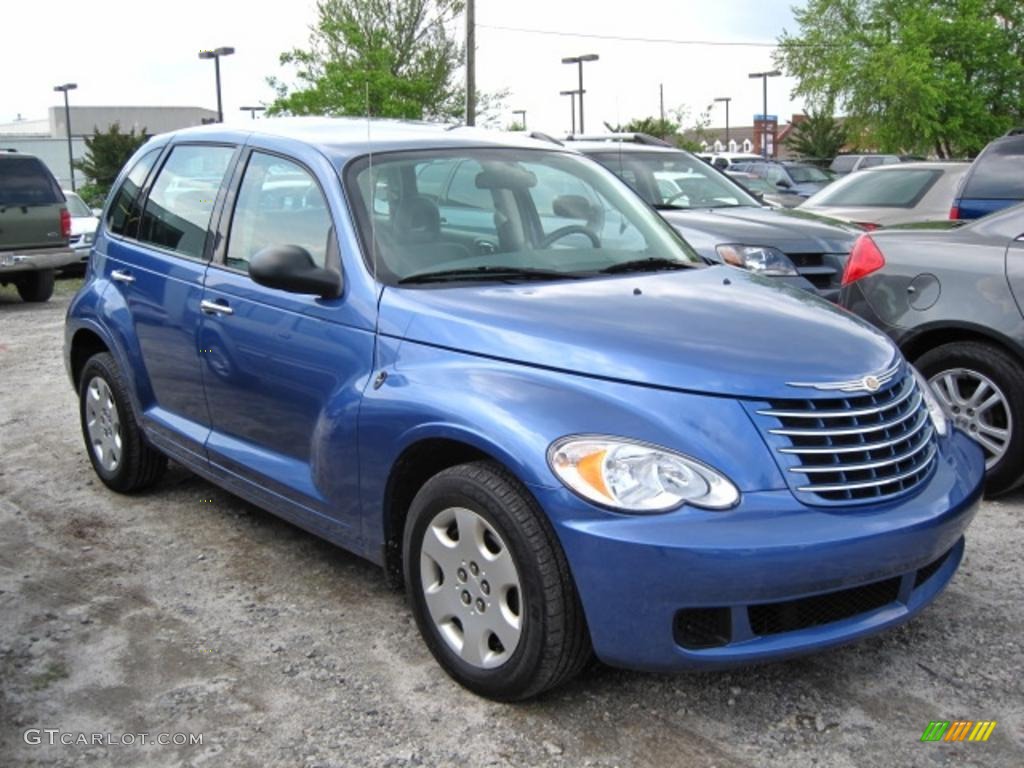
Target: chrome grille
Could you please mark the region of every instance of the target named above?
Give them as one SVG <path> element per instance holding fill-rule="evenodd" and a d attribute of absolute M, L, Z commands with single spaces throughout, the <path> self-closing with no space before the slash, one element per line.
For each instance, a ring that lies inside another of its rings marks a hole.
<path fill-rule="evenodd" d="M 756 410 L 759 422 L 771 446 L 776 450 L 790 486 L 806 503 L 855 504 L 896 496 L 909 491 L 926 479 L 935 464 L 937 445 L 933 429 L 922 394 L 914 377 L 904 370 L 901 375 L 894 376 L 887 387 L 875 393 L 808 399 L 774 400 Z"/>

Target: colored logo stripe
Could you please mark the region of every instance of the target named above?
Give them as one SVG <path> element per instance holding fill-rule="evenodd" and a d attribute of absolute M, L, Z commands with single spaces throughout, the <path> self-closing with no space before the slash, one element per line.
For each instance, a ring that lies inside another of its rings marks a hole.
<path fill-rule="evenodd" d="M 924 742 L 943 741 L 947 742 L 976 741 L 980 742 L 988 741 L 998 721 L 935 721 L 931 721 L 924 731 L 920 740 Z"/>

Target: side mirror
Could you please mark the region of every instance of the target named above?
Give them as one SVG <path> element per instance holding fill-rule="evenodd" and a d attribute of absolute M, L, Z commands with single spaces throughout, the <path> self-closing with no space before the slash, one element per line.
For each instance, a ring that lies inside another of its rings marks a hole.
<path fill-rule="evenodd" d="M 91 212 L 94 217 L 99 218 L 101 217 L 102 213 L 102 208 L 91 208 Z"/>
<path fill-rule="evenodd" d="M 312 294 L 325 298 L 336 298 L 342 294 L 342 281 L 339 273 L 316 266 L 307 250 L 297 245 L 275 245 L 263 249 L 254 255 L 249 264 L 249 274 L 256 283 L 264 286 L 301 294 Z"/>
<path fill-rule="evenodd" d="M 791 183 L 784 179 L 780 179 L 780 180 L 776 182 L 776 186 L 781 189 L 787 190 L 791 188 Z"/>

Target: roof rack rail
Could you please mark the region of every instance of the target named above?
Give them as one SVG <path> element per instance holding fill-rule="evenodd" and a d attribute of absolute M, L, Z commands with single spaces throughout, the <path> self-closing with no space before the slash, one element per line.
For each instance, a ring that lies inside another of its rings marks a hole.
<path fill-rule="evenodd" d="M 555 144 L 559 146 L 564 146 L 564 143 L 545 133 L 537 131 L 534 131 L 528 134 L 529 138 L 544 141 Z"/>
<path fill-rule="evenodd" d="M 637 132 L 597 134 L 571 135 L 567 136 L 567 141 L 609 141 L 628 142 L 645 145 L 675 148 L 675 146 L 669 142 L 654 136 L 648 134 Z"/>

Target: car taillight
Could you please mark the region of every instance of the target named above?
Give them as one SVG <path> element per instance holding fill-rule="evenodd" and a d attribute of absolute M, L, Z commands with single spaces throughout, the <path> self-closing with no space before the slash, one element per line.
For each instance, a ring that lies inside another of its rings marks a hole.
<path fill-rule="evenodd" d="M 66 240 L 70 237 L 71 231 L 71 216 L 66 208 L 60 211 L 61 238 Z"/>
<path fill-rule="evenodd" d="M 853 247 L 842 278 L 842 285 L 846 285 L 856 281 L 884 267 L 885 261 L 881 252 L 871 237 L 865 234 L 858 238 Z"/>
<path fill-rule="evenodd" d="M 950 208 L 949 219 L 952 220 L 960 220 L 960 212 L 958 206 L 954 205 Z"/>

